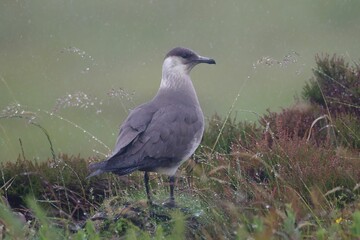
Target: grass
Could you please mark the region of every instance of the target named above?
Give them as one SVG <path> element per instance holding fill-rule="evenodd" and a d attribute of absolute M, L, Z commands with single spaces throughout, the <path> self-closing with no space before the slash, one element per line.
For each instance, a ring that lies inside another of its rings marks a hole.
<path fill-rule="evenodd" d="M 137 173 L 128 176 L 118 177 L 110 174 L 86 180 L 88 163 L 96 160 L 61 154 L 42 162 L 35 162 L 22 157 L 15 162 L 2 163 L 0 169 L 0 196 L 0 238 L 11 239 L 100 239 L 104 238 L 117 239 L 284 239 L 360 239 L 360 201 L 359 116 L 360 98 L 350 97 L 359 93 L 360 71 L 359 65 L 352 67 L 336 56 L 331 58 L 327 55 L 316 58 L 317 63 L 313 78 L 305 85 L 303 94 L 304 100 L 278 112 L 269 111 L 260 118 L 258 124 L 238 121 L 230 115 L 224 118 L 215 115 L 210 119 L 201 144 L 193 157 L 179 170 L 176 188 L 176 197 L 179 208 L 173 210 L 161 207 L 161 203 L 168 197 L 167 178 L 153 173 L 150 180 L 155 202 L 160 206 L 147 206 L 141 174 Z M 46 129 L 40 128 L 47 137 Z M 346 86 L 338 88 L 331 85 Z"/>

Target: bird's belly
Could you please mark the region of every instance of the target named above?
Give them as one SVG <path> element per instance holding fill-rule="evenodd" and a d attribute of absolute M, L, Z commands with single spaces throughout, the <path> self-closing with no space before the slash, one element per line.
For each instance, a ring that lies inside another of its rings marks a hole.
<path fill-rule="evenodd" d="M 195 151 L 199 145 L 201 141 L 201 137 L 197 137 L 193 139 L 193 140 L 190 144 L 191 147 L 189 149 L 182 159 L 182 160 L 178 162 L 174 165 L 163 167 L 157 167 L 155 171 L 161 174 L 164 174 L 170 176 L 176 175 L 175 174 L 177 170 L 181 165 L 182 164 L 190 158 L 190 157 Z"/>
<path fill-rule="evenodd" d="M 166 175 L 170 176 L 174 176 L 177 170 L 180 165 L 175 165 L 177 166 L 167 167 L 162 167 L 156 168 L 155 172 Z"/>

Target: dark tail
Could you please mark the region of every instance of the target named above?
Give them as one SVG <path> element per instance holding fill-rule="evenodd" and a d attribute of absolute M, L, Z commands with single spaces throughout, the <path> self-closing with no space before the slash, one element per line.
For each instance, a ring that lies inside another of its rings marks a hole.
<path fill-rule="evenodd" d="M 108 172 L 112 172 L 120 176 L 129 174 L 139 169 L 141 167 L 137 166 L 132 166 L 124 167 L 118 168 L 120 167 L 112 168 L 110 167 L 112 166 L 107 166 L 108 160 L 110 159 L 96 163 L 91 163 L 88 168 L 91 173 L 85 178 L 88 179 L 91 177 L 96 176 L 103 173 Z"/>
<path fill-rule="evenodd" d="M 106 166 L 107 161 L 104 161 L 96 163 L 91 163 L 88 168 L 91 173 L 86 177 L 86 179 L 90 179 L 89 178 L 100 174 L 106 172 L 102 169 Z"/>

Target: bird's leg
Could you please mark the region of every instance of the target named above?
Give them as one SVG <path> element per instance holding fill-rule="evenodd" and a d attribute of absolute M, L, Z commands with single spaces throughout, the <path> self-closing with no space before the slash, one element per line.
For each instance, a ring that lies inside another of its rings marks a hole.
<path fill-rule="evenodd" d="M 152 205 L 151 196 L 149 182 L 149 176 L 148 172 L 145 171 L 144 174 L 144 180 L 147 197 L 149 206 L 150 205 Z"/>
<path fill-rule="evenodd" d="M 169 177 L 170 193 L 170 197 L 167 201 L 162 204 L 164 206 L 170 208 L 174 208 L 176 207 L 174 195 L 175 180 L 175 176 L 171 176 Z"/>
<path fill-rule="evenodd" d="M 166 206 L 171 208 L 175 207 L 174 189 L 175 185 L 175 176 L 171 176 L 169 177 L 170 189 L 170 198 L 168 202 L 167 201 Z"/>
<path fill-rule="evenodd" d="M 171 201 L 175 202 L 174 195 L 174 190 L 175 180 L 175 176 L 171 176 L 169 177 L 170 189 L 170 201 Z"/>

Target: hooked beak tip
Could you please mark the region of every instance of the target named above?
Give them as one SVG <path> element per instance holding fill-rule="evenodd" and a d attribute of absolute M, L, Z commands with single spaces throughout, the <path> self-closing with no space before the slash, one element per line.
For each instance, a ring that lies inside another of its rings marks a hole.
<path fill-rule="evenodd" d="M 197 60 L 195 60 L 199 63 L 216 64 L 215 60 L 210 58 L 199 56 Z"/>
<path fill-rule="evenodd" d="M 206 63 L 211 64 L 216 64 L 215 60 L 213 59 L 208 59 L 210 60 Z"/>

